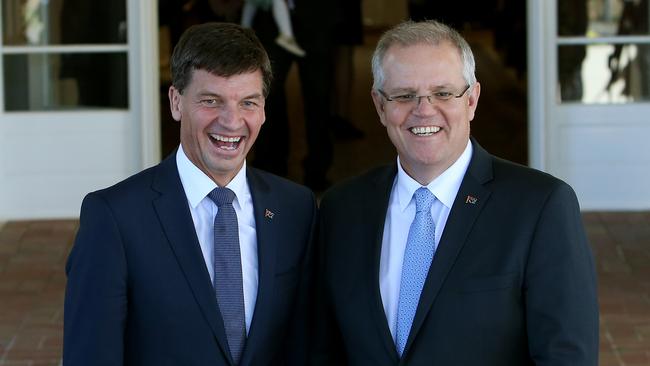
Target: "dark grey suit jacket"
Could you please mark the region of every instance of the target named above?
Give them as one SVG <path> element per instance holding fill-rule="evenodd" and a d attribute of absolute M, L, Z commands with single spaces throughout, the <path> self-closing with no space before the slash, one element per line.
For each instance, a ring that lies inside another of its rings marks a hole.
<path fill-rule="evenodd" d="M 321 292 L 317 334 L 320 338 L 314 351 L 312 364 L 361 365 L 428 365 L 509 366 L 540 365 L 596 366 L 598 355 L 598 309 L 595 272 L 591 250 L 586 239 L 576 196 L 567 184 L 549 175 L 493 157 L 472 140 L 474 148 L 472 159 L 455 200 L 426 280 L 403 357 L 398 357 L 384 313 L 379 287 L 379 267 L 383 229 L 391 190 L 396 174 L 396 165 L 377 169 L 338 186 L 327 192 L 321 203 L 320 253 L 321 271 Z"/>

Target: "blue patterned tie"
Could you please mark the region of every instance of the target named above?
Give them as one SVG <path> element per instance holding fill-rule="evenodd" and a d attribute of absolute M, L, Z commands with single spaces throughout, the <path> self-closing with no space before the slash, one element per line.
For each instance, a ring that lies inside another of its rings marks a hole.
<path fill-rule="evenodd" d="M 236 194 L 230 189 L 217 187 L 209 193 L 209 197 L 218 207 L 218 211 L 214 221 L 214 276 L 213 283 L 219 308 L 221 312 L 231 355 L 236 366 L 239 362 L 246 339 L 246 332 L 242 274 L 237 217 L 232 203 Z"/>
<path fill-rule="evenodd" d="M 396 339 L 396 346 L 398 353 L 402 356 L 411 328 L 422 290 L 434 254 L 435 238 L 435 225 L 431 213 L 431 207 L 436 198 L 426 187 L 420 187 L 414 194 L 416 202 L 416 215 L 410 227 L 404 255 L 400 289 L 397 312 Z"/>

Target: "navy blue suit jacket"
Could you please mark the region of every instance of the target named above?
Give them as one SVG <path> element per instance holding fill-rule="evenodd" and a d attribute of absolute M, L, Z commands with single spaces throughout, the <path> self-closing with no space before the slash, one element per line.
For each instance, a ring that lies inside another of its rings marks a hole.
<path fill-rule="evenodd" d="M 320 210 L 321 223 L 320 232 L 322 288 L 317 335 L 320 339 L 314 352 L 313 365 L 423 365 L 511 366 L 540 365 L 596 366 L 598 355 L 598 311 L 595 273 L 591 251 L 584 232 L 576 196 L 567 184 L 546 174 L 493 157 L 472 140 L 474 148 L 472 159 L 454 202 L 426 280 L 403 356 L 398 356 L 386 319 L 379 288 L 379 269 L 382 240 L 390 193 L 397 171 L 396 164 L 377 169 L 332 189 L 322 198 Z"/>
<path fill-rule="evenodd" d="M 160 164 L 137 174 L 114 186 L 87 195 L 82 205 L 79 230 L 66 267 L 68 278 L 65 300 L 64 341 L 64 364 L 68 366 L 135 365 L 139 366 L 190 365 L 233 365 L 215 295 L 195 231 L 187 201 L 176 166 L 175 153 Z M 292 182 L 249 167 L 247 177 L 253 200 L 256 225 L 259 266 L 258 294 L 252 322 L 240 365 L 303 365 L 306 356 L 310 279 L 310 243 L 316 218 L 316 203 L 312 192 Z"/>

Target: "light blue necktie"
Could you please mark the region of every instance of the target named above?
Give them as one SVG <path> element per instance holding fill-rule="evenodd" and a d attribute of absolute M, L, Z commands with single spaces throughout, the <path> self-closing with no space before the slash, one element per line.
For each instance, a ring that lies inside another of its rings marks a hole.
<path fill-rule="evenodd" d="M 214 221 L 214 253 L 213 257 L 214 273 L 213 283 L 217 300 L 222 317 L 231 354 L 235 365 L 239 363 L 246 339 L 246 332 L 242 274 L 237 217 L 232 203 L 236 194 L 230 189 L 217 187 L 207 195 L 218 207 L 218 211 Z"/>
<path fill-rule="evenodd" d="M 435 225 L 431 213 L 431 207 L 436 198 L 426 187 L 420 187 L 414 194 L 416 202 L 416 215 L 410 227 L 404 255 L 400 289 L 398 302 L 396 332 L 396 346 L 398 353 L 402 356 L 411 328 L 422 290 L 427 275 L 433 258 L 435 248 Z"/>

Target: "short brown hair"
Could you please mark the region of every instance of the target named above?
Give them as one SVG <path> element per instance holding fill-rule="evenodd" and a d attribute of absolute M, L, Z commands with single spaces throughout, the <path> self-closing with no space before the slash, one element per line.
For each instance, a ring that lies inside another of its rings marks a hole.
<path fill-rule="evenodd" d="M 203 70 L 219 76 L 226 77 L 260 70 L 262 74 L 264 96 L 268 95 L 272 77 L 271 66 L 268 55 L 253 31 L 231 23 L 220 23 L 212 22 L 192 26 L 183 33 L 171 56 L 172 85 L 182 94 L 185 88 L 190 82 L 194 70 Z"/>

